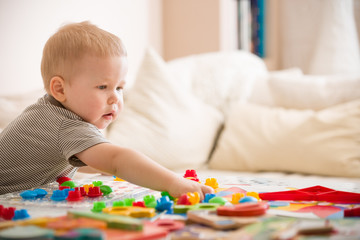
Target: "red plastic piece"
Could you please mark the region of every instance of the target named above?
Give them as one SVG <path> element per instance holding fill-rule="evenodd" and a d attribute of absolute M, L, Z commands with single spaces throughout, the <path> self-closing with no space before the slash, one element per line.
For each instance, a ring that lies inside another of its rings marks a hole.
<path fill-rule="evenodd" d="M 14 217 L 16 208 L 14 207 L 11 207 L 7 208 L 3 208 L 2 213 L 2 215 L 3 219 L 7 220 L 11 220 Z"/>
<path fill-rule="evenodd" d="M 133 206 L 146 208 L 145 203 L 142 201 L 136 201 L 138 202 L 133 202 L 132 206 L 133 204 Z"/>
<path fill-rule="evenodd" d="M 90 187 L 88 193 L 88 197 L 97 197 L 102 196 L 103 193 L 100 191 L 100 187 L 98 186 L 94 187 Z"/>
<path fill-rule="evenodd" d="M 324 201 L 334 203 L 342 203 L 346 204 L 353 203 L 360 203 L 360 194 L 358 193 L 347 192 L 343 191 L 339 191 L 321 186 L 320 185 L 296 190 L 273 192 L 259 193 L 259 197 L 263 200 L 274 200 L 297 201 Z"/>
<path fill-rule="evenodd" d="M 68 177 L 60 177 L 56 180 L 59 184 L 60 186 L 63 182 L 68 181 L 72 181 L 72 179 Z"/>
<path fill-rule="evenodd" d="M 59 190 L 70 189 L 70 187 L 68 186 L 59 186 Z"/>
<path fill-rule="evenodd" d="M 186 170 L 186 172 L 183 177 L 186 178 L 190 179 L 194 181 L 199 182 L 199 179 L 197 178 L 197 174 L 195 170 Z"/>
<path fill-rule="evenodd" d="M 68 201 L 81 201 L 83 198 L 80 191 L 79 190 L 78 188 L 77 190 L 73 191 L 69 191 L 68 196 L 66 199 Z"/>
<path fill-rule="evenodd" d="M 4 208 L 4 206 L 2 205 L 0 205 L 0 219 L 2 216 L 2 212 Z"/>
<path fill-rule="evenodd" d="M 217 208 L 217 215 L 224 216 L 259 216 L 264 215 L 269 207 L 267 203 L 265 202 L 250 202 L 246 203 L 238 204 L 231 206 L 221 206 Z"/>
<path fill-rule="evenodd" d="M 360 207 L 357 208 L 347 209 L 344 210 L 344 217 L 360 217 Z"/>
<path fill-rule="evenodd" d="M 186 194 L 182 194 L 184 195 L 181 195 L 177 201 L 177 205 L 191 205 L 191 203 L 189 199 L 190 197 Z"/>
<path fill-rule="evenodd" d="M 87 194 L 84 187 L 80 187 L 79 189 L 82 196 L 86 196 Z"/>

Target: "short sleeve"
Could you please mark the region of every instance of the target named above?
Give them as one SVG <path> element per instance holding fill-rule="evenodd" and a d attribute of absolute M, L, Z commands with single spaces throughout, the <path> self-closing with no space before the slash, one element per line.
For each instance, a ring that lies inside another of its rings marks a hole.
<path fill-rule="evenodd" d="M 109 142 L 103 135 L 98 128 L 91 124 L 84 121 L 78 120 L 67 119 L 63 121 L 59 130 L 59 134 L 58 138 L 60 151 L 62 155 L 64 155 L 71 165 L 78 167 L 86 165 L 81 160 L 74 156 L 74 155 L 87 149 L 95 145 L 102 143 Z"/>

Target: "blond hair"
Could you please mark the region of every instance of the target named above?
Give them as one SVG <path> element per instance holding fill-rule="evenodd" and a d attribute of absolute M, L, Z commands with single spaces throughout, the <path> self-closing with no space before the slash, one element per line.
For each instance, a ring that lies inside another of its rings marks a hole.
<path fill-rule="evenodd" d="M 41 71 L 45 90 L 49 93 L 50 80 L 55 76 L 59 76 L 65 79 L 71 74 L 74 63 L 80 59 L 86 54 L 89 54 L 100 57 L 125 56 L 127 55 L 126 50 L 121 40 L 117 36 L 97 27 L 86 20 L 85 22 L 67 24 L 62 27 L 53 35 L 49 38 L 44 47 L 41 65 Z"/>

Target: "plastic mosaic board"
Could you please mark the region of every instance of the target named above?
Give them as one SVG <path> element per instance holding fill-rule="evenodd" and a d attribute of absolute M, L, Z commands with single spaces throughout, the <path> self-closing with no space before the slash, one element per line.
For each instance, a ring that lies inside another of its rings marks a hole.
<path fill-rule="evenodd" d="M 35 207 L 39 207 L 39 206 L 47 208 L 47 207 L 56 208 L 92 208 L 94 201 L 102 201 L 109 205 L 115 201 L 122 200 L 126 198 L 134 198 L 137 200 L 142 198 L 147 195 L 152 194 L 158 194 L 158 192 L 132 184 L 128 182 L 124 181 L 114 181 L 113 179 L 107 178 L 108 180 L 101 179 L 104 185 L 106 185 L 112 188 L 113 192 L 106 196 L 102 196 L 93 198 L 88 197 L 84 197 L 83 200 L 75 202 L 61 201 L 57 202 L 50 199 L 53 191 L 58 189 L 59 187 L 57 182 L 52 183 L 39 188 L 43 189 L 49 193 L 45 197 L 32 200 L 24 200 L 20 195 L 21 191 L 7 194 L 3 195 L 0 195 L 0 205 L 17 206 L 21 206 L 24 208 Z M 77 186 L 81 186 L 87 184 L 92 184 L 93 181 L 99 181 L 92 179 L 83 179 L 81 180 L 73 180 Z"/>
<path fill-rule="evenodd" d="M 31 217 L 40 216 L 39 210 L 46 211 L 51 209 L 51 215 L 62 215 L 66 210 L 73 209 L 92 209 L 94 201 L 103 201 L 107 206 L 111 206 L 114 201 L 122 200 L 126 198 L 135 198 L 137 201 L 142 200 L 143 197 L 150 194 L 155 195 L 156 198 L 160 197 L 160 193 L 152 190 L 135 185 L 125 181 L 116 181 L 111 177 L 102 177 L 98 179 L 93 178 L 91 179 L 73 180 L 79 186 L 86 184 L 90 184 L 94 181 L 102 181 L 103 185 L 107 185 L 111 187 L 113 192 L 107 196 L 103 196 L 94 198 L 84 197 L 84 199 L 78 202 L 70 202 L 66 201 L 56 202 L 50 199 L 53 191 L 58 189 L 58 183 L 54 182 L 41 188 L 48 192 L 48 195 L 41 199 L 31 200 L 23 200 L 19 195 L 21 192 L 0 195 L 0 205 L 11 206 L 22 209 L 29 209 Z M 330 181 L 318 182 L 314 183 L 310 178 L 309 180 L 303 179 L 300 181 L 295 179 L 283 178 L 284 179 L 228 176 L 216 178 L 219 185 L 218 195 L 223 197 L 230 198 L 233 193 L 240 192 L 268 192 L 292 190 L 317 185 L 321 185 L 338 190 L 354 192 L 360 192 L 360 187 L 353 183 Z M 328 216 L 338 212 L 343 209 L 349 206 L 341 206 L 335 209 L 336 206 L 330 206 L 326 213 L 322 212 L 317 215 Z M 290 212 L 296 212 L 305 211 L 305 209 L 301 210 L 298 208 L 284 208 L 283 210 Z M 205 183 L 205 179 L 215 177 L 213 176 L 200 176 L 199 178 L 202 183 Z M 307 206 L 305 205 L 300 208 L 308 207 L 309 211 L 313 212 L 315 206 Z M 323 211 L 324 207 L 315 210 L 319 212 Z"/>

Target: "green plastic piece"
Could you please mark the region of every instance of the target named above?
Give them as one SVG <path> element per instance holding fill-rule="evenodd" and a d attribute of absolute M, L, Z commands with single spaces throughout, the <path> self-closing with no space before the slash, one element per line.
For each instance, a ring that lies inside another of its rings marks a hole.
<path fill-rule="evenodd" d="M 60 186 L 64 186 L 72 188 L 75 188 L 76 186 L 76 184 L 72 181 L 67 181 L 63 182 Z"/>
<path fill-rule="evenodd" d="M 133 206 L 133 202 L 135 202 L 135 198 L 125 198 L 124 201 L 124 205 L 127 206 Z"/>
<path fill-rule="evenodd" d="M 88 218 L 106 222 L 108 228 L 112 228 L 121 229 L 132 231 L 141 231 L 143 228 L 143 224 L 142 220 L 130 217 L 117 215 L 113 215 L 101 213 L 87 212 L 69 211 L 67 216 L 70 216 L 74 218 Z"/>
<path fill-rule="evenodd" d="M 99 187 L 104 184 L 103 183 L 102 181 L 94 181 L 91 183 L 95 186 L 93 187 L 99 186 Z"/>
<path fill-rule="evenodd" d="M 221 205 L 218 203 L 199 203 L 195 205 L 194 209 L 199 210 L 215 210 Z"/>
<path fill-rule="evenodd" d="M 94 212 L 102 212 L 102 208 L 103 210 L 106 206 L 105 202 L 101 201 L 97 201 L 99 202 L 94 202 L 93 205 L 93 207 L 91 211 Z"/>
<path fill-rule="evenodd" d="M 210 199 L 209 202 L 210 203 L 217 203 L 221 205 L 221 206 L 225 205 L 226 202 L 228 202 L 225 198 L 221 197 L 214 197 Z"/>
<path fill-rule="evenodd" d="M 171 199 L 170 200 L 174 201 L 176 199 L 174 197 L 170 196 L 170 195 L 167 191 L 163 191 L 162 193 L 161 191 L 161 195 L 162 197 L 167 196 Z"/>
<path fill-rule="evenodd" d="M 113 192 L 112 188 L 109 186 L 105 185 L 101 185 L 100 187 L 100 191 L 102 192 L 104 196 L 108 195 L 112 192 Z"/>
<path fill-rule="evenodd" d="M 173 212 L 176 214 L 182 214 L 187 212 L 188 211 L 193 209 L 194 207 L 194 205 L 175 205 L 173 208 Z"/>
<path fill-rule="evenodd" d="M 143 200 L 144 199 L 145 206 L 149 208 L 155 208 L 157 204 L 156 201 L 155 196 L 153 195 L 146 195 L 148 196 L 144 196 Z"/>
<path fill-rule="evenodd" d="M 114 201 L 112 205 L 114 207 L 120 207 L 125 206 L 125 205 L 124 201 L 118 200 L 119 201 Z"/>

